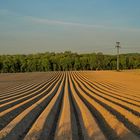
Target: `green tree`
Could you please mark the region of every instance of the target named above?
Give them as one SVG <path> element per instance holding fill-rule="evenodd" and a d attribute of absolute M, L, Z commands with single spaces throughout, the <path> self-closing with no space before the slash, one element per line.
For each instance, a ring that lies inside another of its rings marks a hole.
<path fill-rule="evenodd" d="M 99 54 L 98 52 L 96 56 L 97 70 L 100 70 L 104 68 L 104 57 L 103 53 L 99 52 Z"/>

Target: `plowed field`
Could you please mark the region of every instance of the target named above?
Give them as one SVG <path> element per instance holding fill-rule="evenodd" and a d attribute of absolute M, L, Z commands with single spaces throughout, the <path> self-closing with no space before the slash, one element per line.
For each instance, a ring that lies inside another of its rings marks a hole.
<path fill-rule="evenodd" d="M 0 74 L 0 140 L 75 140 L 140 140 L 140 71 L 124 71 L 120 72 L 110 71 L 101 71 L 97 72 L 91 71 L 74 71 L 70 72 L 57 72 L 14 74 Z"/>

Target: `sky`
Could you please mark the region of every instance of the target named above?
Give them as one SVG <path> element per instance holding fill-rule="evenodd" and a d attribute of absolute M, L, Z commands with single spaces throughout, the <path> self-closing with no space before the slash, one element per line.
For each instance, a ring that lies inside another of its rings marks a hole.
<path fill-rule="evenodd" d="M 121 42 L 121 46 L 120 53 L 131 53 L 136 52 L 140 53 L 140 0 L 0 0 L 0 54 L 24 54 L 44 52 L 58 52 L 69 51 L 81 53 L 100 52 L 107 54 L 116 54 L 115 44 L 117 41 Z"/>

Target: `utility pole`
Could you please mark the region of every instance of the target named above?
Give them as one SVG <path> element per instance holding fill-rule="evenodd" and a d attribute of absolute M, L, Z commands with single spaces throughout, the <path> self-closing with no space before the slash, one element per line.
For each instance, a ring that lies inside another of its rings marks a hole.
<path fill-rule="evenodd" d="M 120 42 L 116 42 L 117 54 L 117 71 L 119 71 L 119 52 L 120 46 Z"/>

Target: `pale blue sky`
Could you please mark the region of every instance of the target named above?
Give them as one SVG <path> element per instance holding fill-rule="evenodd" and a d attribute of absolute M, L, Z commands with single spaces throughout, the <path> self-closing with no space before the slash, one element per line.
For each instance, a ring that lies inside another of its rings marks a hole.
<path fill-rule="evenodd" d="M 33 53 L 39 52 L 54 51 L 58 52 L 63 51 L 69 50 L 75 52 L 83 53 L 92 52 L 97 52 L 101 51 L 105 53 L 114 54 L 116 50 L 114 48 L 116 41 L 120 41 L 122 45 L 121 53 L 132 52 L 140 52 L 140 0 L 0 0 L 0 54 Z"/>

